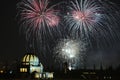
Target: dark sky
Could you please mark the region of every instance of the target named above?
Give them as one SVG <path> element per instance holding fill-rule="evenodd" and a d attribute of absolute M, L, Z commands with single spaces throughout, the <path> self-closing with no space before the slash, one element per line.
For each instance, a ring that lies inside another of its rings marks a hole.
<path fill-rule="evenodd" d="M 1 2 L 1 8 L 0 6 L 1 10 L 1 16 L 0 14 L 1 20 L 0 18 L 1 22 L 0 20 L 1 24 L 1 32 L 0 30 L 1 34 L 1 49 L 2 47 L 0 55 L 0 60 L 3 59 L 1 60 L 6 60 L 10 59 L 11 60 L 15 60 L 16 58 L 20 58 L 18 57 L 22 55 L 20 54 L 24 52 L 24 47 L 23 49 L 24 45 L 24 40 L 23 42 L 19 34 L 19 28 L 16 22 L 17 22 L 16 19 L 16 3 L 21 0 L 3 0 L 5 1 Z"/>
<path fill-rule="evenodd" d="M 0 37 L 1 42 L 0 40 L 1 43 L 0 44 L 1 49 L 0 50 L 0 61 L 4 62 L 3 61 L 5 60 L 6 61 L 10 60 L 8 61 L 13 61 L 17 59 L 20 59 L 25 53 L 25 42 L 22 36 L 20 36 L 19 31 L 19 26 L 17 25 L 16 16 L 17 11 L 16 8 L 16 4 L 20 1 L 22 0 L 2 0 L 2 2 L 0 4 L 1 8 L 0 6 L 1 9 L 0 10 L 1 11 L 0 14 L 1 12 L 0 19 L 1 20 L 0 23 L 1 25 L 0 26 L 1 30 L 0 28 L 1 35 L 0 33 L 1 37 L 0 35 L 1 39 Z M 109 0 L 114 2 L 116 2 L 114 3 L 120 4 L 119 0 Z M 98 58 L 95 56 L 99 56 L 97 55 L 91 55 L 95 57 L 95 58 L 94 59 Z M 107 56 L 103 56 L 106 58 L 107 58 Z M 101 55 L 103 54 L 98 54 Z M 97 60 L 93 60 L 95 61 Z"/>

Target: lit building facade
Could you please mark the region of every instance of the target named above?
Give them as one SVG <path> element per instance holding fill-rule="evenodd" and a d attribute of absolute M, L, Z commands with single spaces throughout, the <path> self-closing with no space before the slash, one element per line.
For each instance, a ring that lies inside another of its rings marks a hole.
<path fill-rule="evenodd" d="M 33 78 L 53 78 L 53 72 L 43 72 L 44 67 L 43 66 L 40 62 L 38 57 L 35 55 L 31 53 L 27 53 L 22 59 L 21 65 L 19 69 L 20 74 L 24 75 L 28 75 L 28 76 L 32 75 Z"/>

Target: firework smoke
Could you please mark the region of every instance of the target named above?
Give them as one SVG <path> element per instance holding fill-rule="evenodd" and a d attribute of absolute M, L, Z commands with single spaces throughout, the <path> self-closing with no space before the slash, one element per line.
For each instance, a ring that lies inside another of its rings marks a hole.
<path fill-rule="evenodd" d="M 86 43 L 83 42 L 78 40 L 70 39 L 62 39 L 64 40 L 60 40 L 54 50 L 54 56 L 57 62 L 58 61 L 62 61 L 62 63 L 66 62 L 69 63 L 69 67 L 71 67 L 73 69 L 78 68 L 78 66 L 82 66 L 83 62 L 83 56 L 85 55 L 86 47 Z"/>

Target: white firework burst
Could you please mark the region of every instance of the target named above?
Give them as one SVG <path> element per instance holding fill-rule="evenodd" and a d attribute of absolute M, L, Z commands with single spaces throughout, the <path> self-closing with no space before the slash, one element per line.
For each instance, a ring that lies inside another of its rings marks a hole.
<path fill-rule="evenodd" d="M 80 67 L 83 63 L 83 58 L 85 54 L 86 48 L 86 43 L 83 42 L 78 40 L 70 39 L 62 39 L 64 40 L 60 40 L 54 50 L 54 56 L 56 61 L 60 61 L 64 63 L 65 62 L 66 62 L 70 65 L 68 66 L 71 67 L 73 69 Z"/>

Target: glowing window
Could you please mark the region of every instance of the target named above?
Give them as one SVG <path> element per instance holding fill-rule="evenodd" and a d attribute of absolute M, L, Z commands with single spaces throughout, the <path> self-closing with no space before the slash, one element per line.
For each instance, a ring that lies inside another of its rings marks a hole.
<path fill-rule="evenodd" d="M 23 70 L 24 69 L 20 68 L 20 72 L 23 72 Z"/>
<path fill-rule="evenodd" d="M 3 73 L 3 70 L 1 70 L 0 73 Z"/>
<path fill-rule="evenodd" d="M 27 72 L 27 68 L 20 68 L 20 72 Z"/>
<path fill-rule="evenodd" d="M 39 78 L 40 77 L 39 74 L 35 74 L 35 78 Z"/>
<path fill-rule="evenodd" d="M 24 72 L 27 72 L 27 68 L 24 68 Z"/>

